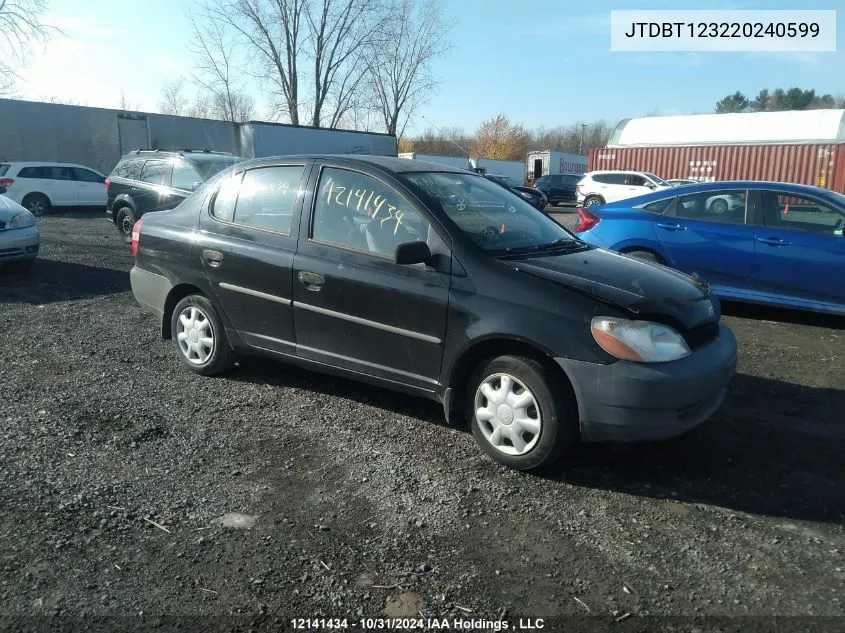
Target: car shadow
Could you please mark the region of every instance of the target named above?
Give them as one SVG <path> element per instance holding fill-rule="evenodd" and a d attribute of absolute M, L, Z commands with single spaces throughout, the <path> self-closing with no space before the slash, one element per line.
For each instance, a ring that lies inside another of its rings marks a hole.
<path fill-rule="evenodd" d="M 657 443 L 622 445 L 584 445 L 574 461 L 561 473 L 551 478 L 572 484 L 656 498 L 714 505 L 738 512 L 781 517 L 794 520 L 845 523 L 845 471 L 842 460 L 845 449 L 845 390 L 816 388 L 737 373 L 726 402 L 714 418 L 681 437 Z"/>
<path fill-rule="evenodd" d="M 256 357 L 247 357 L 239 360 L 239 366 L 232 372 L 226 374 L 226 378 L 238 382 L 245 382 L 292 388 L 304 389 L 314 393 L 339 397 L 370 405 L 396 413 L 443 426 L 448 426 L 445 419 L 442 405 L 434 401 L 349 379 L 316 372 L 271 359 Z"/>
<path fill-rule="evenodd" d="M 129 275 L 127 271 L 70 262 L 45 259 L 38 257 L 31 271 L 20 273 L 0 269 L 0 303 L 26 303 L 39 305 L 85 298 L 111 295 L 130 290 Z"/>
<path fill-rule="evenodd" d="M 834 329 L 845 329 L 845 316 L 786 308 L 775 307 L 721 300 L 723 315 L 756 320 L 773 321 Z"/>
<path fill-rule="evenodd" d="M 845 469 L 841 466 L 845 449 L 845 390 L 820 389 L 737 373 L 725 404 L 713 419 L 677 439 L 654 443 L 582 445 L 558 472 L 540 476 L 574 485 L 660 499 L 717 505 L 735 512 L 784 517 L 788 519 L 840 523 L 845 522 Z M 264 358 L 246 358 L 236 371 L 226 376 L 231 380 L 298 388 L 318 394 L 338 396 L 446 427 L 441 404 L 347 379 L 320 374 Z"/>

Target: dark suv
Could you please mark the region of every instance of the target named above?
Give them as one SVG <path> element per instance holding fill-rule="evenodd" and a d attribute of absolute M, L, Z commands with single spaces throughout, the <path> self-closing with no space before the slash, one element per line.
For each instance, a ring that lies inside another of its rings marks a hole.
<path fill-rule="evenodd" d="M 123 156 L 105 182 L 107 194 L 107 215 L 116 225 L 127 244 L 131 240 L 132 228 L 136 220 L 146 212 L 172 209 L 180 203 L 196 188 L 217 173 L 245 159 L 232 154 L 207 150 L 182 150 L 172 151 L 150 150 L 138 150 Z"/>
<path fill-rule="evenodd" d="M 541 191 L 547 196 L 549 205 L 556 206 L 561 203 L 570 204 L 575 204 L 577 199 L 576 188 L 577 183 L 583 178 L 584 174 L 558 174 L 556 175 L 546 175 L 541 177 L 535 184 L 535 188 Z"/>

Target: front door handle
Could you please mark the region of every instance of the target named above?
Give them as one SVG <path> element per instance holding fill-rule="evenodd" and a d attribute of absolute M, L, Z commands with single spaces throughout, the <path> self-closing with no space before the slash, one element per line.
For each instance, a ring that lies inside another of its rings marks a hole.
<path fill-rule="evenodd" d="M 675 231 L 686 230 L 686 227 L 679 224 L 658 223 L 658 227 L 668 230 Z"/>
<path fill-rule="evenodd" d="M 325 284 L 326 280 L 324 276 L 317 273 L 306 271 L 300 271 L 298 274 L 299 281 L 309 290 L 318 291 Z"/>
<path fill-rule="evenodd" d="M 222 263 L 224 258 L 223 253 L 213 250 L 205 249 L 202 253 L 203 258 L 210 266 L 215 267 L 219 267 Z"/>
<path fill-rule="evenodd" d="M 774 237 L 765 238 L 761 237 L 757 237 L 757 241 L 771 246 L 787 246 L 791 243 L 780 238 Z"/>

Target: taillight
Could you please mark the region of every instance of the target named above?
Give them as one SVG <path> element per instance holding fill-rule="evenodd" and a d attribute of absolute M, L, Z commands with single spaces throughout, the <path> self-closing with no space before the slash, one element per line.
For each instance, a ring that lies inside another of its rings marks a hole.
<path fill-rule="evenodd" d="M 144 220 L 140 219 L 136 221 L 133 227 L 131 238 L 131 253 L 133 257 L 137 255 L 139 249 L 140 241 L 141 227 Z"/>
<path fill-rule="evenodd" d="M 12 186 L 14 182 L 14 179 L 8 178 L 0 178 L 0 187 L 5 187 L 7 188 Z"/>
<path fill-rule="evenodd" d="M 110 181 L 107 177 L 104 182 L 106 191 L 108 191 L 109 188 L 111 183 L 110 182 Z"/>
<path fill-rule="evenodd" d="M 577 209 L 579 217 L 578 223 L 574 229 L 574 232 L 578 233 L 587 231 L 593 229 L 600 221 L 602 219 L 587 210 L 588 209 L 581 208 Z"/>

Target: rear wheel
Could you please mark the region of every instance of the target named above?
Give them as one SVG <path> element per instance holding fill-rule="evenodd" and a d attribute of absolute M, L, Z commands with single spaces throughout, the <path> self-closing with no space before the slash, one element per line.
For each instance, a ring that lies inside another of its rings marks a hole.
<path fill-rule="evenodd" d="M 131 243 L 132 237 L 132 231 L 136 220 L 135 215 L 131 208 L 127 207 L 121 207 L 117 212 L 115 218 L 115 222 L 120 233 L 123 239 L 126 243 Z"/>
<path fill-rule="evenodd" d="M 490 457 L 508 467 L 523 471 L 552 467 L 576 442 L 578 432 L 577 415 L 572 399 L 566 396 L 568 391 L 550 368 L 530 358 L 514 356 L 502 356 L 484 363 L 469 381 L 468 405 L 472 432 L 479 445 Z"/>
<path fill-rule="evenodd" d="M 26 195 L 22 201 L 22 205 L 34 215 L 37 216 L 43 216 L 49 214 L 52 208 L 52 205 L 49 199 L 44 194 L 38 193 L 31 193 Z"/>
<path fill-rule="evenodd" d="M 192 371 L 198 374 L 209 376 L 224 372 L 231 368 L 235 361 L 235 356 L 218 315 L 212 304 L 204 295 L 189 295 L 181 300 L 175 307 L 171 316 L 171 327 L 172 337 L 183 363 Z"/>
<path fill-rule="evenodd" d="M 600 205 L 605 203 L 604 199 L 600 196 L 594 195 L 590 195 L 592 196 L 587 196 L 585 200 L 583 205 L 585 208 Z"/>

